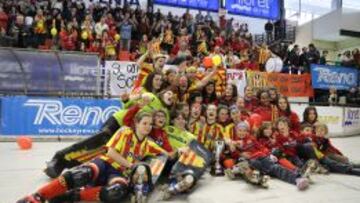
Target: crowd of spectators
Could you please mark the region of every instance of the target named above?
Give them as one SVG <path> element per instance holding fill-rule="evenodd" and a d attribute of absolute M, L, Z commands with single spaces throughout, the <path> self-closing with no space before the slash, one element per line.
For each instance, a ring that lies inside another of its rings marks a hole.
<path fill-rule="evenodd" d="M 301 48 L 294 44 L 289 51 L 287 45 L 281 45 L 280 48 L 267 46 L 276 38 L 276 32 L 274 24 L 269 21 L 265 24 L 266 38 L 265 43 L 259 44 L 255 43 L 253 35 L 249 31 L 248 24 L 236 22 L 233 18 L 227 19 L 224 15 L 214 20 L 209 12 L 205 13 L 200 11 L 195 15 L 190 14 L 189 9 L 180 17 L 169 12 L 165 14 L 158 10 L 153 12 L 149 7 L 146 11 L 139 7 L 135 8 L 128 6 L 112 7 L 105 4 L 95 3 L 86 6 L 82 1 L 60 0 L 10 0 L 8 1 L 0 1 L 0 45 L 25 48 L 52 49 L 70 51 L 97 52 L 104 59 L 116 60 L 121 58 L 125 52 L 130 60 L 134 60 L 150 49 L 154 52 L 161 52 L 169 56 L 168 62 L 178 63 L 180 57 L 192 61 L 201 61 L 202 57 L 214 54 L 220 55 L 227 68 L 274 72 L 287 72 L 299 74 L 309 72 L 311 63 L 320 64 L 332 64 L 360 68 L 360 53 L 358 48 L 352 51 L 346 51 L 338 56 L 337 60 L 332 62 L 328 58 L 328 51 L 319 51 L 314 44 Z"/>

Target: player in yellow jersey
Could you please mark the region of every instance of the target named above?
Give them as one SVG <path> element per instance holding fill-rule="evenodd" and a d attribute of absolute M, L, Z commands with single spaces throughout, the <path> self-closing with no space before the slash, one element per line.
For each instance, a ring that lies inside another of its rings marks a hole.
<path fill-rule="evenodd" d="M 208 150 L 212 151 L 214 146 L 214 141 L 220 139 L 222 139 L 220 131 L 220 126 L 217 122 L 216 120 L 217 116 L 217 109 L 216 105 L 210 104 L 208 104 L 206 109 L 205 116 L 206 121 L 200 132 L 198 136 L 198 141 L 205 146 Z"/>
<path fill-rule="evenodd" d="M 79 166 L 73 168 L 67 171 L 57 178 L 41 187 L 36 193 L 28 196 L 18 201 L 17 203 L 41 203 L 49 200 L 54 202 L 56 198 L 60 201 L 90 201 L 113 202 L 121 201 L 129 192 L 129 183 L 139 177 L 129 177 L 128 175 L 131 170 L 136 170 L 132 174 L 136 175 L 139 170 L 145 168 L 144 182 L 148 184 L 146 188 L 150 190 L 151 186 L 151 174 L 148 167 L 140 167 L 135 165 L 147 156 L 154 156 L 168 153 L 156 144 L 147 138 L 152 129 L 152 125 L 153 121 L 152 114 L 144 112 L 139 112 L 135 117 L 135 130 L 128 127 L 122 127 L 117 131 L 106 145 L 107 153 L 101 156 Z"/>

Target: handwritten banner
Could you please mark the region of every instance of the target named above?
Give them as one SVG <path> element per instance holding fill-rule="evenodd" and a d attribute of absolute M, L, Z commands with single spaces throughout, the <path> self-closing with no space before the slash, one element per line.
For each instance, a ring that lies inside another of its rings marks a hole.
<path fill-rule="evenodd" d="M 246 78 L 246 72 L 242 70 L 231 69 L 227 69 L 226 72 L 226 80 L 231 83 L 235 84 L 237 87 L 238 93 L 240 96 L 244 96 L 244 88 L 245 88 L 247 83 Z"/>
<path fill-rule="evenodd" d="M 271 73 L 259 72 L 247 71 L 247 84 L 252 87 L 257 88 L 276 87 L 282 95 L 290 97 L 309 97 L 313 96 L 313 90 L 311 84 L 311 78 L 309 74 L 297 75 L 293 75 L 277 73 Z"/>
<path fill-rule="evenodd" d="M 271 73 L 269 74 L 268 75 L 268 82 L 270 86 L 273 86 L 277 88 L 281 94 L 290 97 L 305 97 L 303 96 L 312 97 L 313 95 L 313 90 L 311 84 L 311 77 L 309 74 L 297 75 L 282 74 L 276 73 Z"/>
<path fill-rule="evenodd" d="M 292 97 L 309 97 L 313 96 L 313 90 L 311 84 L 311 76 L 308 74 L 298 75 L 294 75 L 275 73 L 271 73 L 239 70 L 233 69 L 226 69 L 226 80 L 236 84 L 239 95 L 243 95 L 245 86 L 248 85 L 255 88 L 255 89 L 271 87 L 276 87 L 282 95 Z M 104 90 L 105 94 L 113 96 L 118 96 L 126 92 L 130 92 L 132 88 L 139 71 L 139 67 L 134 62 L 114 61 L 107 61 L 105 64 L 105 81 Z M 177 67 L 175 66 L 166 65 L 165 69 L 177 69 Z"/>
<path fill-rule="evenodd" d="M 139 71 L 139 67 L 134 62 L 114 61 L 106 61 L 105 66 L 105 83 L 104 87 L 105 89 L 104 91 L 106 95 L 117 96 L 118 96 L 124 93 L 129 93 L 131 90 L 133 86 L 134 82 L 137 77 Z"/>

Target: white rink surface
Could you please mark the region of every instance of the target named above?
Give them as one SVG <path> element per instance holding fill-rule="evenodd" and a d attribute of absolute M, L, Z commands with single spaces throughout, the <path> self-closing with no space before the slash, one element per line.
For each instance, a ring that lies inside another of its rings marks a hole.
<path fill-rule="evenodd" d="M 311 176 L 315 182 L 307 191 L 298 191 L 295 186 L 273 179 L 270 180 L 270 189 L 261 189 L 245 183 L 240 180 L 234 181 L 230 181 L 223 177 L 212 177 L 207 174 L 201 180 L 194 191 L 188 195 L 182 195 L 173 199 L 171 202 L 186 203 L 184 202 L 203 203 L 225 203 L 260 202 L 285 202 L 298 203 L 314 202 L 318 203 L 325 202 L 342 202 L 360 202 L 360 177 L 345 175 L 334 174 L 328 175 L 317 175 Z M 18 149 L 16 143 L 12 142 L 6 143 L 0 141 L 0 203 L 14 203 L 17 199 L 35 191 L 41 185 L 49 180 L 43 173 L 42 170 L 45 165 L 44 163 L 51 158 L 55 151 L 71 144 L 62 142 L 34 143 L 33 148 L 28 151 L 22 151 Z M 360 162 L 360 136 L 356 137 L 344 138 L 334 138 L 332 142 L 352 160 L 358 163 Z M 150 198 L 149 202 L 157 202 L 156 192 Z"/>

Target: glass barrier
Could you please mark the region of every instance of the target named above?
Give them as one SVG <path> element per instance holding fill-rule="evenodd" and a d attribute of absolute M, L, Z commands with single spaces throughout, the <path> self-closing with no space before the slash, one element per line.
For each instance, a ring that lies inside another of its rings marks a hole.
<path fill-rule="evenodd" d="M 98 56 L 93 54 L 88 54 L 50 51 L 28 50 L 22 49 L 0 48 L 0 92 L 4 94 L 16 94 L 21 93 L 29 95 L 51 95 L 55 94 L 60 95 L 74 94 L 85 95 L 99 95 L 101 90 L 101 74 L 99 60 L 100 60 Z"/>

